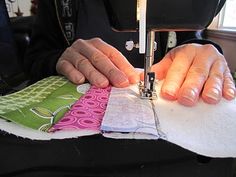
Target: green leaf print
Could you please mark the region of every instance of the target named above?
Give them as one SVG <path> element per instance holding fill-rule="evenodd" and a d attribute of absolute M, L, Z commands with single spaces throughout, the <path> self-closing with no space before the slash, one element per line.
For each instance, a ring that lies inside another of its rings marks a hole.
<path fill-rule="evenodd" d="M 42 118 L 49 119 L 51 119 L 53 117 L 53 113 L 48 109 L 43 107 L 35 107 L 30 109 L 33 113 Z"/>
<path fill-rule="evenodd" d="M 69 99 L 73 100 L 77 100 L 77 98 L 76 98 L 72 95 L 62 95 L 57 98 L 59 98 L 67 100 L 71 100 Z"/>

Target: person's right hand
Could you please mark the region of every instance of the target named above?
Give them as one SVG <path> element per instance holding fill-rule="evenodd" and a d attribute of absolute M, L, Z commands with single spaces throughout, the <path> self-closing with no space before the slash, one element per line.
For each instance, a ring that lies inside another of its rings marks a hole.
<path fill-rule="evenodd" d="M 76 84 L 81 84 L 85 82 L 86 78 L 91 84 L 102 88 L 107 86 L 110 84 L 116 87 L 125 87 L 132 83 L 137 83 L 140 78 L 139 74 L 136 72 L 134 68 L 122 54 L 116 49 L 110 45 L 98 38 L 92 38 L 94 39 L 87 40 L 77 39 L 72 45 L 66 49 L 59 59 L 56 65 L 56 69 L 58 73 L 63 75 L 67 77 L 71 81 Z"/>

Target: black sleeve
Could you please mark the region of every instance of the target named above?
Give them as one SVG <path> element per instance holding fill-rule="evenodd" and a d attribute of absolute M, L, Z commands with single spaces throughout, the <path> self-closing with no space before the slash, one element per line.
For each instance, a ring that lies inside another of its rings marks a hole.
<path fill-rule="evenodd" d="M 29 76 L 31 81 L 34 82 L 48 76 L 57 74 L 55 66 L 56 66 L 57 61 L 67 46 L 67 44 L 60 29 L 56 13 L 56 9 L 54 3 L 54 1 L 50 0 L 40 0 L 39 2 L 37 15 L 36 15 L 31 38 L 30 44 L 27 50 L 24 61 L 24 67 L 25 71 Z"/>
<path fill-rule="evenodd" d="M 222 54 L 223 54 L 223 50 L 222 49 L 219 45 L 212 41 L 205 39 L 191 39 L 186 41 L 185 40 L 182 44 L 194 43 L 203 44 L 201 45 L 207 44 L 211 44 Z"/>
<path fill-rule="evenodd" d="M 223 54 L 223 50 L 222 49 L 219 45 L 212 41 L 204 38 L 204 34 L 203 36 L 202 31 L 197 31 L 195 32 L 177 32 L 177 45 L 180 45 L 192 43 L 196 43 L 204 45 L 205 44 L 211 44 L 222 54 Z"/>

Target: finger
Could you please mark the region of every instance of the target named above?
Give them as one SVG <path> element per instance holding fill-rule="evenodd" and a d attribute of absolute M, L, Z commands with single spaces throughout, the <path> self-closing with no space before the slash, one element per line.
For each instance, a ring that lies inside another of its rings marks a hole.
<path fill-rule="evenodd" d="M 58 73 L 64 75 L 66 77 L 72 82 L 76 84 L 80 84 L 84 83 L 85 79 L 84 75 L 80 72 L 69 62 L 65 60 L 59 60 L 56 67 Z"/>
<path fill-rule="evenodd" d="M 80 71 L 91 84 L 101 88 L 107 87 L 109 84 L 109 82 L 107 78 L 93 67 L 89 60 L 79 53 L 72 47 L 69 47 L 64 53 L 62 57 L 64 58 L 68 58 L 68 60 L 76 69 Z"/>
<path fill-rule="evenodd" d="M 223 77 L 223 76 L 225 72 L 226 64 L 223 60 L 216 60 L 211 68 L 209 76 L 204 86 L 204 88 L 202 94 L 202 99 L 206 102 L 210 104 L 215 104 L 219 102 L 222 96 Z"/>
<path fill-rule="evenodd" d="M 172 60 L 170 56 L 170 53 L 168 53 L 161 61 L 155 64 L 151 67 L 151 71 L 154 72 L 155 72 L 156 78 L 156 79 L 160 80 L 164 79 L 166 75 L 168 70 L 172 63 Z M 144 73 L 141 73 L 141 80 L 144 80 Z"/>
<path fill-rule="evenodd" d="M 100 51 L 90 44 L 83 40 L 78 40 L 73 44 L 72 48 L 73 47 L 80 53 L 87 58 L 88 58 L 95 68 L 107 77 L 111 83 L 113 85 L 116 87 L 125 87 L 129 85 L 129 81 L 125 74 L 118 69 L 111 61 L 109 58 Z"/>
<path fill-rule="evenodd" d="M 194 62 L 189 70 L 185 80 L 179 92 L 178 97 L 178 102 L 182 104 L 187 106 L 191 106 L 195 105 L 199 98 L 199 96 L 204 84 L 208 77 L 210 69 L 215 60 L 215 57 L 209 57 L 207 53 L 206 56 L 203 51 L 198 51 L 199 55 L 197 55 L 194 61 Z"/>
<path fill-rule="evenodd" d="M 122 54 L 122 53 L 117 50 L 117 49 L 98 38 L 94 38 L 94 39 L 89 40 L 90 43 L 99 50 L 107 56 L 112 62 L 117 67 L 125 73 L 125 74 L 128 78 L 130 83 L 136 83 L 140 80 L 139 73 L 135 71 L 135 69 Z"/>
<path fill-rule="evenodd" d="M 236 97 L 236 93 L 235 84 L 234 82 L 231 74 L 229 68 L 227 68 L 224 75 L 223 90 L 223 97 L 228 100 L 231 100 L 235 98 Z"/>
<path fill-rule="evenodd" d="M 109 84 L 109 83 L 108 79 L 95 68 L 93 66 L 88 59 L 81 55 L 82 54 L 77 53 L 77 59 L 74 65 L 88 80 L 91 84 L 96 86 L 100 88 L 104 88 L 108 86 Z"/>
<path fill-rule="evenodd" d="M 185 46 L 187 47 L 182 47 L 174 49 L 170 55 L 169 54 L 169 59 L 165 59 L 167 60 L 171 60 L 173 61 L 166 75 L 166 78 L 163 84 L 161 89 L 161 93 L 162 97 L 163 97 L 170 100 L 176 100 L 179 89 L 180 89 L 183 82 L 192 63 L 195 56 L 196 51 L 194 50 L 196 49 L 191 46 Z"/>

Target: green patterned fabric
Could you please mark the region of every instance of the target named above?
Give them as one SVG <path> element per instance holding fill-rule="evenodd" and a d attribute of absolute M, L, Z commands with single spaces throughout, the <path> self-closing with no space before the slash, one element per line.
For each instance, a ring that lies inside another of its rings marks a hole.
<path fill-rule="evenodd" d="M 0 117 L 7 120 L 35 129 L 43 131 L 46 131 L 64 115 L 69 109 L 74 102 L 79 99 L 82 94 L 77 92 L 76 86 L 63 77 L 57 76 L 51 76 L 40 81 L 18 92 L 8 95 L 0 97 Z"/>

